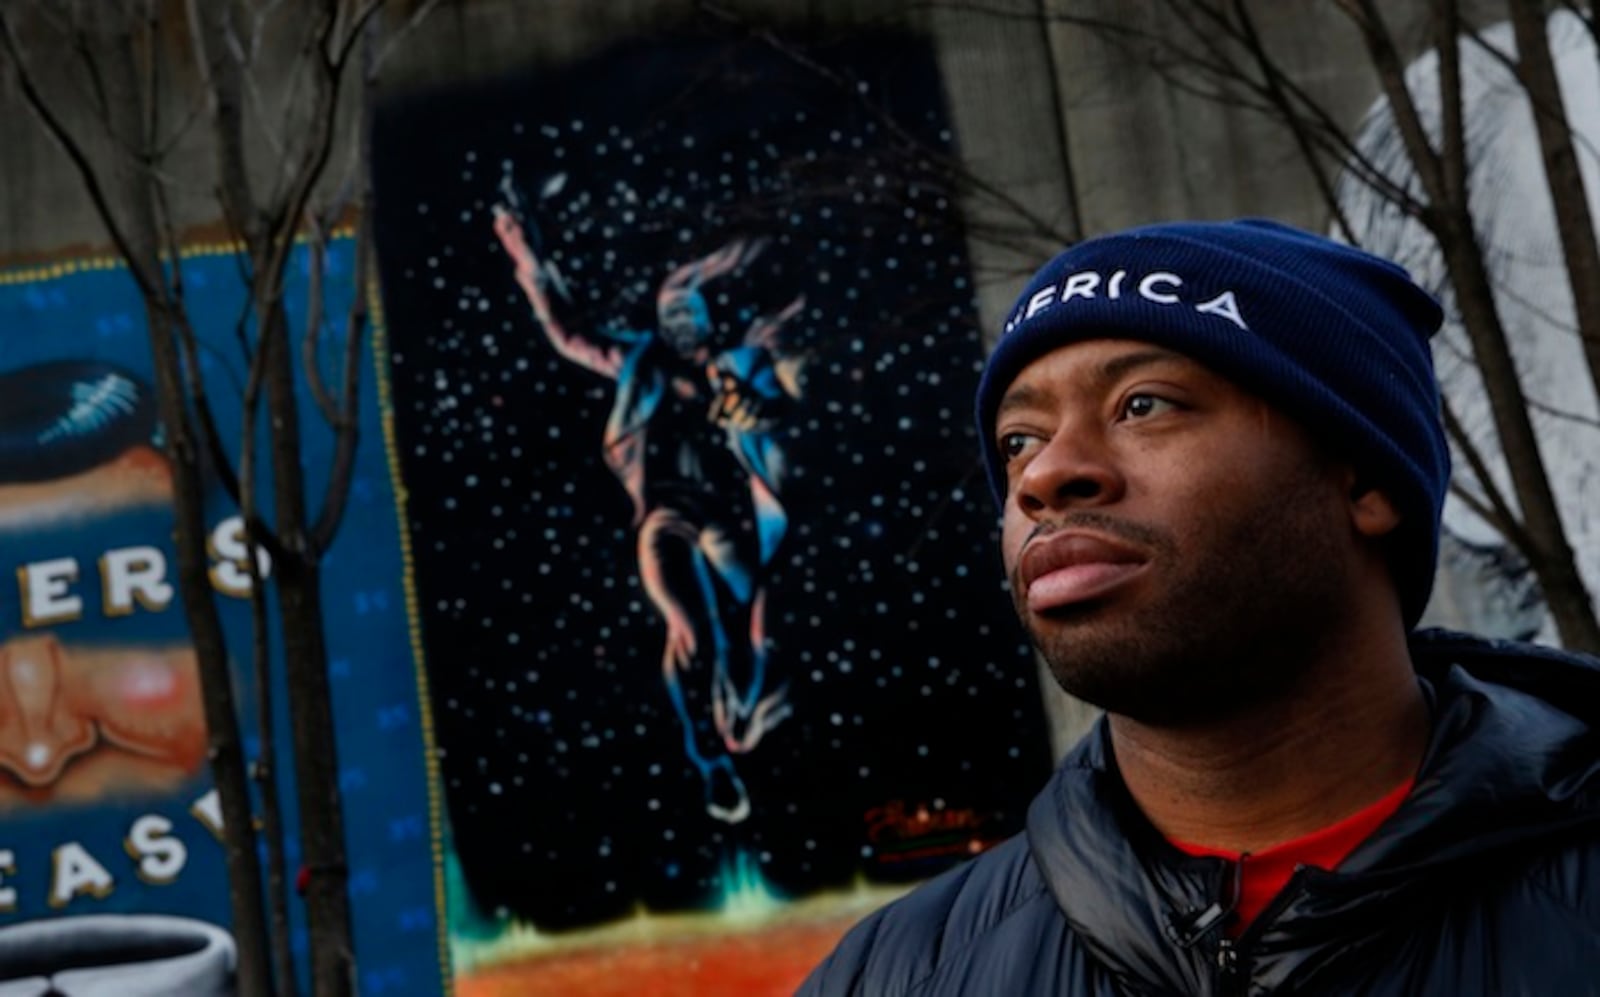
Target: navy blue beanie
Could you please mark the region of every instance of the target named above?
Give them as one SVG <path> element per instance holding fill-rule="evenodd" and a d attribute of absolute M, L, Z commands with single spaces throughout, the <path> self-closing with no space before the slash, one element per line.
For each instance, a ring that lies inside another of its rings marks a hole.
<path fill-rule="evenodd" d="M 1289 415 L 1379 483 L 1396 503 L 1402 517 L 1392 561 L 1407 626 L 1416 624 L 1431 592 L 1438 546 L 1439 518 L 1449 477 L 1450 461 L 1428 339 L 1441 325 L 1441 307 L 1399 267 L 1373 255 L 1276 222 L 1253 219 L 1219 223 L 1189 222 L 1153 225 L 1078 243 L 1037 272 L 1011 312 L 979 382 L 976 407 L 979 436 L 991 488 L 1003 506 L 1006 489 L 1005 469 L 993 432 L 998 405 L 1011 381 L 1032 361 L 1067 343 L 1118 337 L 1151 343 L 1187 355 Z"/>

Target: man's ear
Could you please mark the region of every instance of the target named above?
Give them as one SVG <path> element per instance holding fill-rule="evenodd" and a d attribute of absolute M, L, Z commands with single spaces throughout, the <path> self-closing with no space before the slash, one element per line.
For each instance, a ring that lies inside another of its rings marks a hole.
<path fill-rule="evenodd" d="M 1347 505 L 1353 527 L 1359 535 L 1374 539 L 1389 535 L 1400 523 L 1400 514 L 1390 496 L 1367 475 L 1352 468 L 1346 468 L 1344 472 L 1347 486 Z"/>

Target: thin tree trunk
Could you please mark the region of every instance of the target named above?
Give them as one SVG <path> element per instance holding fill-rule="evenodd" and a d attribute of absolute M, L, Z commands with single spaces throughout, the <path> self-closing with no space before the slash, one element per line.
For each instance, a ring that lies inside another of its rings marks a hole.
<path fill-rule="evenodd" d="M 318 997 L 340 997 L 353 993 L 355 968 L 347 891 L 348 876 L 334 724 L 329 684 L 317 554 L 307 534 L 297 404 L 286 318 L 279 296 L 261 288 L 267 308 L 259 317 L 270 428 L 275 512 L 285 554 L 275 573 L 291 712 L 291 724 L 303 856 L 309 873 L 305 895 L 308 917 L 315 933 L 312 949 L 312 993 Z"/>
<path fill-rule="evenodd" d="M 234 940 L 237 948 L 237 985 L 241 996 L 268 997 L 272 990 L 259 859 L 230 658 L 210 582 L 204 495 L 204 465 L 186 402 L 188 395 L 178 342 L 181 302 L 173 297 L 180 277 L 164 275 L 158 218 L 156 179 L 148 165 L 117 156 L 112 169 L 126 227 L 125 255 L 129 267 L 142 275 L 157 398 L 173 479 L 173 503 L 179 588 L 199 667 L 210 763 L 220 802 Z M 99 54 L 106 77 L 106 124 L 113 140 L 127 150 L 144 150 L 146 138 L 129 10 L 112 8 L 107 19 L 107 43 Z M 166 263 L 176 271 L 182 261 L 170 258 Z M 144 101 L 158 100 L 157 94 L 144 94 Z"/>
<path fill-rule="evenodd" d="M 1464 206 L 1454 214 L 1452 226 L 1439 236 L 1463 323 L 1472 346 L 1474 357 L 1488 394 L 1493 419 L 1521 511 L 1523 527 L 1535 549 L 1527 553 L 1564 646 L 1600 655 L 1600 627 L 1562 524 L 1502 324 L 1495 305 L 1491 282 Z"/>
<path fill-rule="evenodd" d="M 1540 149 L 1573 298 L 1578 331 L 1596 395 L 1600 399 L 1600 248 L 1597 244 L 1593 218 L 1549 44 L 1544 4 L 1533 0 L 1511 0 L 1509 5 L 1518 54 L 1517 75 L 1529 98 L 1540 142 Z"/>
<path fill-rule="evenodd" d="M 258 784 L 262 799 L 262 835 L 266 841 L 267 863 L 266 893 L 269 911 L 271 954 L 278 997 L 293 997 L 299 990 L 290 944 L 289 903 L 289 878 L 285 853 L 281 806 L 278 797 L 278 770 L 275 762 L 276 752 L 266 744 L 272 739 L 273 712 L 270 706 L 271 667 L 264 660 L 257 687 L 262 706 L 258 711 L 263 747 L 258 764 Z M 252 572 L 252 584 L 258 586 L 264 583 L 257 572 Z M 247 554 L 253 558 L 258 548 L 252 543 Z M 255 625 L 266 626 L 265 613 Z M 258 597 L 253 590 L 252 600 L 259 598 L 264 609 L 264 597 Z"/>
<path fill-rule="evenodd" d="M 229 657 L 209 580 L 201 460 L 183 404 L 184 392 L 171 316 L 158 303 L 146 301 L 159 406 L 174 478 L 174 506 L 179 588 L 199 666 L 211 769 L 220 800 L 233 934 L 237 951 L 237 986 L 240 997 L 269 997 L 273 992 L 265 907 L 246 767 L 240 735 Z"/>
<path fill-rule="evenodd" d="M 258 350 L 252 354 L 241 406 L 240 454 L 238 464 L 238 502 L 246 527 L 246 552 L 250 591 L 253 663 L 255 667 L 259 750 L 254 771 L 261 799 L 262 829 L 267 851 L 267 881 L 271 950 L 279 997 L 292 997 L 299 993 L 299 983 L 290 945 L 288 875 L 280 800 L 272 660 L 266 582 L 261 562 L 265 538 L 256 535 L 259 516 L 256 468 L 261 388 L 264 374 L 264 355 Z"/>
<path fill-rule="evenodd" d="M 348 874 L 332 706 L 326 668 L 319 566 L 300 558 L 291 558 L 278 574 L 279 603 L 284 625 L 288 683 L 290 689 L 302 847 L 309 872 L 306 896 L 308 915 L 319 926 L 312 952 L 312 992 L 319 997 L 353 994 L 355 967 L 347 891 Z"/>
<path fill-rule="evenodd" d="M 261 799 L 261 834 L 266 845 L 267 865 L 266 893 L 269 914 L 271 955 L 278 997 L 293 997 L 299 990 L 290 944 L 290 930 L 288 908 L 288 876 L 279 793 L 269 629 L 265 583 L 259 564 L 260 548 L 252 537 L 246 545 L 251 592 L 252 658 L 255 667 L 259 748 L 254 773 Z M 253 483 L 241 472 L 241 494 L 253 495 Z M 253 436 L 254 418 L 247 418 L 245 432 L 247 441 Z M 247 524 L 251 518 L 248 511 L 245 517 Z"/>
<path fill-rule="evenodd" d="M 275 576 L 287 686 L 302 857 L 308 874 L 304 900 L 311 939 L 311 985 L 315 997 L 343 997 L 354 992 L 354 956 L 346 885 L 348 880 L 333 717 L 329 693 L 316 548 L 308 538 L 296 397 L 283 297 L 285 273 L 305 204 L 327 161 L 337 108 L 337 92 L 343 56 L 332 57 L 328 49 L 339 20 L 335 3 L 316 4 L 302 50 L 302 71 L 310 73 L 313 83 L 310 130 L 300 154 L 285 161 L 287 184 L 269 205 L 256 201 L 244 163 L 241 65 L 230 55 L 225 10 L 202 0 L 188 0 L 191 33 L 202 60 L 211 97 L 221 181 L 219 193 L 230 219 L 240 229 L 252 267 L 252 292 L 266 398 L 278 555 Z"/>

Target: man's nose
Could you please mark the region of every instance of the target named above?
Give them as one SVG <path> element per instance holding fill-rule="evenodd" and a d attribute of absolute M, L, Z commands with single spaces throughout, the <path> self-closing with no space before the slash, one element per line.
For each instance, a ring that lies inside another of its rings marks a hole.
<path fill-rule="evenodd" d="M 90 721 L 71 707 L 63 648 L 52 634 L 13 639 L 0 646 L 0 765 L 28 786 L 45 786 L 54 782 L 70 759 L 89 750 L 95 742 L 95 731 Z"/>
<path fill-rule="evenodd" d="M 1031 515 L 1074 508 L 1099 506 L 1117 501 L 1125 493 L 1125 480 L 1103 438 L 1091 431 L 1062 426 L 1026 465 L 1017 481 L 1017 500 L 1023 511 Z"/>

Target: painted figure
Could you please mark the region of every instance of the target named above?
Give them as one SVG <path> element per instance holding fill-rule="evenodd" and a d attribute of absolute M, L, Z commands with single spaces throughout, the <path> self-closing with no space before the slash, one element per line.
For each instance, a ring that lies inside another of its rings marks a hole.
<path fill-rule="evenodd" d="M 495 208 L 494 227 L 543 334 L 562 357 L 617 384 L 603 439 L 603 458 L 633 502 L 640 580 L 666 627 L 661 666 L 667 692 L 682 725 L 686 755 L 704 778 L 707 813 L 730 824 L 744 820 L 750 812 L 749 796 L 731 757 L 752 750 L 790 711 L 784 688 L 769 676 L 764 624 L 764 575 L 786 531 L 787 517 L 779 497 L 785 459 L 775 429 L 798 394 L 803 357 L 783 355 L 778 348 L 781 329 L 803 308 L 800 296 L 773 315 L 757 317 L 736 347 L 720 350 L 711 343 L 712 323 L 702 285 L 738 270 L 761 253 L 762 243 L 736 240 L 671 272 L 659 286 L 655 330 L 594 333 L 573 330 L 555 313 L 567 290 L 557 267 L 540 257 L 537 233 L 521 216 L 515 196 Z"/>

